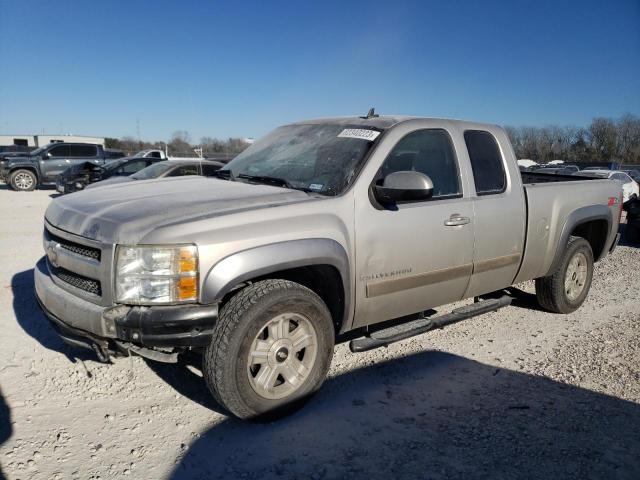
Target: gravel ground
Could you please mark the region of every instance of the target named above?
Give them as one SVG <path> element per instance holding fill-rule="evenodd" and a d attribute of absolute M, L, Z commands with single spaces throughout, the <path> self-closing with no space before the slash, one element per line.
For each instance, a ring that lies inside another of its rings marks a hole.
<path fill-rule="evenodd" d="M 462 478 L 640 478 L 640 249 L 624 245 L 596 267 L 592 289 L 586 305 L 572 315 L 554 315 L 537 310 L 530 283 L 517 286 L 513 306 L 441 330 L 364 354 L 350 354 L 346 345 L 338 345 L 328 381 L 320 393 L 303 409 L 283 420 L 267 424 L 249 424 L 225 417 L 210 398 L 202 380 L 197 358 L 188 358 L 176 365 L 156 364 L 137 358 L 118 359 L 111 366 L 97 363 L 90 352 L 74 350 L 61 343 L 38 310 L 33 295 L 33 266 L 41 254 L 41 219 L 53 191 L 15 193 L 0 184 L 0 321 L 2 344 L 0 351 L 0 478 L 20 479 L 171 478 L 270 478 L 299 479 L 370 478 Z"/>

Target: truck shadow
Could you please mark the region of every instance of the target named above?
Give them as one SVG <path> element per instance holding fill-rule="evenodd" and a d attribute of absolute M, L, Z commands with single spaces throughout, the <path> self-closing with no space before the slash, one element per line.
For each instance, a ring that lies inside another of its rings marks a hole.
<path fill-rule="evenodd" d="M 34 269 L 29 269 L 14 275 L 11 280 L 11 287 L 13 295 L 13 309 L 17 322 L 25 332 L 40 343 L 44 348 L 58 352 L 64 355 L 73 363 L 76 359 L 89 360 L 95 360 L 95 354 L 87 350 L 73 348 L 62 341 L 40 309 L 35 297 L 34 286 Z"/>
<path fill-rule="evenodd" d="M 10 409 L 5 400 L 2 394 L 2 390 L 0 388 L 0 445 L 6 442 L 11 436 L 13 432 L 12 431 L 11 414 Z M 1 463 L 0 465 L 0 480 L 4 480 L 5 477 L 3 473 Z"/>
<path fill-rule="evenodd" d="M 160 379 L 169 385 L 181 395 L 219 414 L 226 415 L 225 411 L 212 397 L 201 374 L 202 366 L 202 360 L 200 355 L 196 353 L 188 352 L 179 357 L 178 363 L 173 364 L 167 363 L 163 363 L 145 359 L 146 364 Z"/>
<path fill-rule="evenodd" d="M 169 476 L 173 479 L 204 478 L 311 478 L 315 479 L 354 478 L 380 479 L 511 478 L 639 478 L 640 468 L 640 405 L 545 378 L 494 367 L 448 353 L 427 351 L 399 359 L 364 367 L 330 379 L 315 398 L 291 416 L 269 424 L 226 419 L 207 430 L 190 446 Z"/>

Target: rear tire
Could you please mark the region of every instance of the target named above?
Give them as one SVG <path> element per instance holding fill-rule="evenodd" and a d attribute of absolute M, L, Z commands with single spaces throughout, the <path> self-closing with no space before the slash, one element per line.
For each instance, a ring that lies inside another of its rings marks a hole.
<path fill-rule="evenodd" d="M 13 190 L 18 191 L 31 191 L 35 189 L 37 185 L 37 177 L 32 171 L 24 169 L 20 169 L 11 173 L 9 182 Z"/>
<path fill-rule="evenodd" d="M 570 313 L 578 309 L 585 300 L 591 285 L 594 265 L 593 254 L 590 244 L 582 237 L 571 237 L 566 247 L 559 265 L 555 272 L 551 275 L 536 279 L 535 284 L 537 300 L 541 307 L 555 313 Z"/>
<path fill-rule="evenodd" d="M 335 337 L 332 319 L 327 307 L 317 294 L 303 286 L 290 281 L 269 279 L 257 282 L 241 290 L 222 307 L 210 344 L 204 352 L 203 365 L 203 374 L 209 389 L 218 403 L 232 414 L 243 419 L 254 418 L 269 414 L 270 418 L 290 411 L 296 408 L 318 390 L 324 381 L 331 362 Z"/>

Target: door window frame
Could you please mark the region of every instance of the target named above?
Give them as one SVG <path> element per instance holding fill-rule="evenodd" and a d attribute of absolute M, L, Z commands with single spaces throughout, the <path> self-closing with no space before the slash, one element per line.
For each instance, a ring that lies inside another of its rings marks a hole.
<path fill-rule="evenodd" d="M 64 144 L 63 142 L 56 142 L 61 144 L 59 145 L 57 144 L 46 152 L 51 156 L 47 158 L 51 160 L 58 159 L 64 159 L 69 158 L 69 146 Z M 67 149 L 67 151 L 66 155 L 58 156 L 52 154 L 53 150 L 59 149 L 61 150 L 65 148 Z"/>
<path fill-rule="evenodd" d="M 479 128 L 463 129 L 462 136 L 463 143 L 467 151 L 467 156 L 469 160 L 469 164 L 471 179 L 471 185 L 473 186 L 476 197 L 490 197 L 494 195 L 501 195 L 506 192 L 510 182 L 509 174 L 505 159 L 500 143 L 494 134 L 487 130 Z M 467 132 L 477 132 L 484 133 L 490 136 L 494 142 L 499 156 L 500 164 L 502 167 L 504 182 L 502 190 L 498 191 L 485 192 L 479 193 L 475 181 L 475 175 L 473 169 L 473 163 L 466 140 L 465 136 Z"/>
<path fill-rule="evenodd" d="M 446 128 L 440 127 L 420 127 L 406 133 L 399 139 L 395 143 L 376 171 L 369 185 L 369 198 L 372 205 L 377 209 L 388 209 L 378 204 L 373 193 L 373 188 L 380 179 L 379 174 L 387 161 L 391 156 L 397 146 L 407 137 L 417 132 L 426 130 L 435 131 L 433 130 L 444 132 L 451 148 L 458 181 L 459 190 L 458 194 L 431 197 L 427 199 L 403 201 L 395 203 L 398 205 L 410 205 L 464 199 L 465 187 L 460 168 L 460 160 L 456 149 L 454 140 L 451 134 Z"/>

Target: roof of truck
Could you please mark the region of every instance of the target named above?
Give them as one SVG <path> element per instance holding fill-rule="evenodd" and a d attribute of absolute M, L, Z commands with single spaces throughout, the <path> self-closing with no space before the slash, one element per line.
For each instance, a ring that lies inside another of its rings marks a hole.
<path fill-rule="evenodd" d="M 382 115 L 373 117 L 352 116 L 340 117 L 331 117 L 307 120 L 291 123 L 291 125 L 312 124 L 331 124 L 370 127 L 383 130 L 387 129 L 399 123 L 410 120 L 430 120 L 463 124 L 471 128 L 482 126 L 496 126 L 496 125 L 464 121 L 462 120 L 431 117 L 426 117 L 399 115 Z"/>
<path fill-rule="evenodd" d="M 294 125 L 299 124 L 314 124 L 318 123 L 326 124 L 349 125 L 368 127 L 372 127 L 382 129 L 388 128 L 402 121 L 418 117 L 383 115 L 374 117 L 366 118 L 358 116 L 332 117 L 313 119 L 296 122 L 291 123 Z"/>

